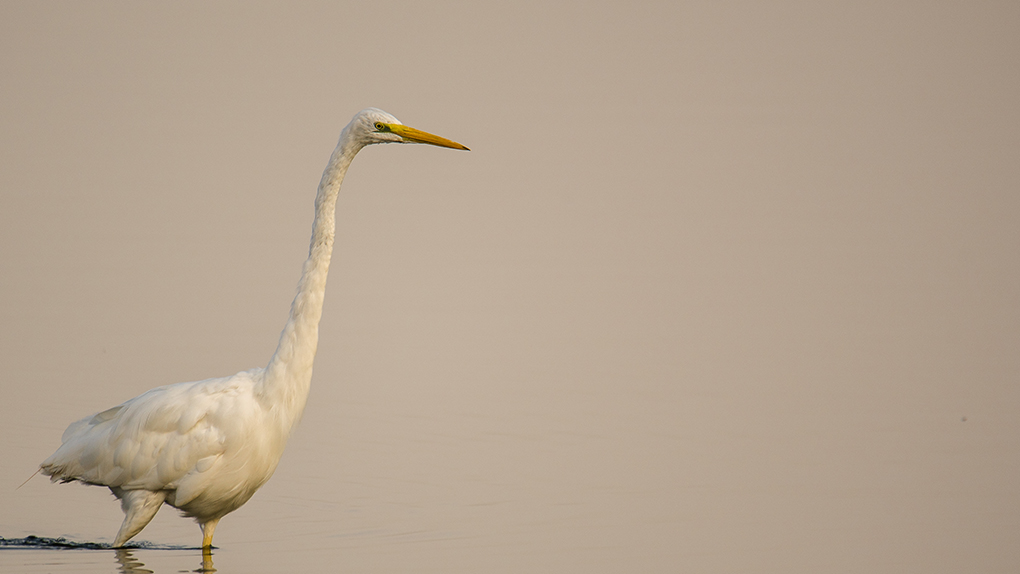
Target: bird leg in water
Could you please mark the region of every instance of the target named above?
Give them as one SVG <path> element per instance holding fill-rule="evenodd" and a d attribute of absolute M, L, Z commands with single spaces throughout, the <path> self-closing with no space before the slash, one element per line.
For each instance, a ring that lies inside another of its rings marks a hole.
<path fill-rule="evenodd" d="M 118 488 L 110 488 L 116 496 L 121 499 L 121 506 L 126 516 L 112 546 L 116 548 L 122 547 L 125 543 L 139 532 L 149 523 L 166 499 L 167 494 L 164 490 L 155 492 L 144 490 L 122 490 Z"/>
<path fill-rule="evenodd" d="M 214 530 L 219 521 L 219 518 L 199 524 L 203 533 L 203 545 L 202 543 L 203 550 L 211 549 Z"/>

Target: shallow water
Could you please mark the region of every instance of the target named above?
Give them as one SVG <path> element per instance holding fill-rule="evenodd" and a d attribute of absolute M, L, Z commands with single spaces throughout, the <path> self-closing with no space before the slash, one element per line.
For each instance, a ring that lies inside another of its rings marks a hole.
<path fill-rule="evenodd" d="M 201 548 L 141 543 L 129 543 L 124 548 L 113 549 L 107 544 L 71 541 L 65 538 L 43 538 L 31 536 L 17 539 L 0 539 L 0 569 L 5 572 L 52 572 L 115 571 L 124 574 L 141 574 L 155 572 L 157 568 L 162 571 L 170 571 L 171 564 L 182 564 L 184 560 L 199 557 L 199 566 L 191 571 L 216 571 L 211 553 L 203 553 Z M 117 569 L 110 569 L 110 556 Z M 148 568 L 142 558 L 151 563 Z"/>

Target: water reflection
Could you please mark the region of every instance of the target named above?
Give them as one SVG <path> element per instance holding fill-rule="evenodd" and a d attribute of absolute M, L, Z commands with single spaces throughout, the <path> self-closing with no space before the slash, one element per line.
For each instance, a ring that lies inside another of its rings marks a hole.
<path fill-rule="evenodd" d="M 207 548 L 203 548 L 202 553 L 202 564 L 200 568 L 195 572 L 213 572 L 216 570 L 213 565 L 211 549 Z"/>
<path fill-rule="evenodd" d="M 61 564 L 73 564 L 76 560 L 71 556 L 78 555 L 72 550 L 113 550 L 118 567 L 117 571 L 123 574 L 152 574 L 156 571 L 149 568 L 134 554 L 139 551 L 165 550 L 188 551 L 186 556 L 192 556 L 191 551 L 200 550 L 196 547 L 152 544 L 148 542 L 135 542 L 124 548 L 113 548 L 107 543 L 73 541 L 62 537 L 53 538 L 30 535 L 24 538 L 8 538 L 0 537 L 0 550 L 15 550 L 54 551 L 67 560 L 56 560 Z M 215 572 L 211 549 L 202 549 L 201 562 L 192 572 Z M 6 571 L 3 563 L 0 563 L 0 571 Z M 184 573 L 188 570 L 173 570 Z"/>
<path fill-rule="evenodd" d="M 131 550 L 121 549 L 115 550 L 117 560 L 121 574 L 153 574 L 153 571 L 145 568 L 143 563 L 134 557 Z"/>
<path fill-rule="evenodd" d="M 154 574 L 154 571 L 145 567 L 145 564 L 135 557 L 131 549 L 115 549 L 116 560 L 119 566 L 119 572 L 122 574 Z M 216 570 L 213 564 L 212 554 L 209 549 L 203 549 L 201 565 L 194 572 L 215 572 Z"/>

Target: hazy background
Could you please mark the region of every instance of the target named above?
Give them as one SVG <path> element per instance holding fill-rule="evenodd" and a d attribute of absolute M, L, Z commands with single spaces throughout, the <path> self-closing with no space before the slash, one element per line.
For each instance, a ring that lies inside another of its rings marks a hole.
<path fill-rule="evenodd" d="M 40 476 L 14 491 L 57 446 L 66 424 L 163 384 L 226 375 L 266 363 L 278 340 L 307 250 L 315 187 L 342 127 L 362 107 L 380 106 L 410 125 L 465 143 L 470 154 L 419 146 L 374 146 L 357 157 L 338 202 L 338 233 L 310 403 L 274 479 L 217 529 L 219 572 L 1016 572 L 1020 565 L 1020 5 L 1013 2 L 521 2 L 119 3 L 0 2 L 0 434 L 0 537 L 68 536 L 81 541 L 111 542 L 123 515 L 106 489 L 51 485 Z M 6 571 L 115 572 L 113 553 L 2 551 Z M 198 545 L 199 528 L 167 507 L 137 539 L 164 544 Z M 134 556 L 159 573 L 195 569 L 195 553 L 138 551 Z"/>

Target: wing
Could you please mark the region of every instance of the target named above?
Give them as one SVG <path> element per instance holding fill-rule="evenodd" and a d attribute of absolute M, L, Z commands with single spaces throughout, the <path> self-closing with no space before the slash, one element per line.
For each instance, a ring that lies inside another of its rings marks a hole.
<path fill-rule="evenodd" d="M 235 427 L 249 421 L 256 406 L 252 394 L 253 385 L 262 370 L 253 370 L 228 377 L 159 387 L 117 406 L 71 424 L 62 437 L 62 446 L 41 465 L 42 472 L 54 480 L 82 482 L 131 490 L 138 489 L 153 490 L 176 489 L 179 482 L 190 474 L 200 474 L 215 465 Z"/>

